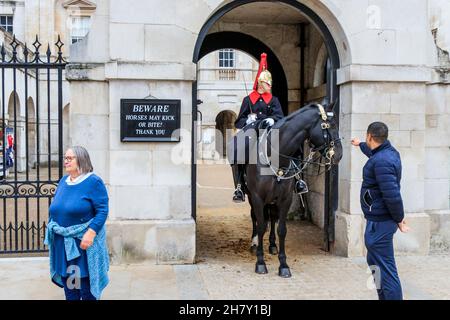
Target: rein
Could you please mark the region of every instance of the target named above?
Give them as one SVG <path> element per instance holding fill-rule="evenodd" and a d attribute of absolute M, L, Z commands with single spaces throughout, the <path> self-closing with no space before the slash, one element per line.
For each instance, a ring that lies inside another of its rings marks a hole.
<path fill-rule="evenodd" d="M 264 153 L 260 152 L 260 156 L 266 160 L 264 164 L 269 166 L 274 175 L 277 176 L 278 181 L 282 180 L 286 180 L 294 178 L 300 179 L 300 176 L 310 164 L 319 165 L 319 172 L 321 167 L 325 167 L 325 172 L 331 170 L 332 160 L 335 154 L 335 150 L 334 150 L 336 142 L 340 141 L 340 138 L 332 140 L 330 140 L 331 135 L 329 131 L 330 127 L 330 123 L 328 121 L 328 117 L 322 105 L 318 104 L 317 107 L 319 108 L 320 116 L 316 121 L 313 127 L 316 125 L 319 120 L 322 120 L 321 127 L 324 139 L 326 142 L 320 147 L 311 149 L 306 160 L 302 160 L 298 157 L 294 157 L 283 154 L 273 149 L 269 137 L 272 129 L 266 130 L 259 140 L 259 144 L 266 138 L 267 144 L 271 150 L 276 153 L 279 157 L 289 160 L 289 167 L 285 169 L 281 167 L 277 168 L 272 165 L 267 154 L 267 146 Z M 318 161 L 312 161 L 317 151 L 321 155 Z M 321 163 L 323 158 L 326 159 L 325 163 Z"/>

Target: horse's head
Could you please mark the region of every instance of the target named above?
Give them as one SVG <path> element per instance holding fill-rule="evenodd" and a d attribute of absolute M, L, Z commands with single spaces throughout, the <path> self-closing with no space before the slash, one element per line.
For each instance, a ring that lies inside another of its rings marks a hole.
<path fill-rule="evenodd" d="M 338 164 L 342 157 L 342 145 L 339 137 L 339 133 L 334 112 L 328 112 L 325 110 L 333 110 L 333 108 L 329 108 L 320 104 L 312 104 L 311 107 L 317 109 L 317 117 L 309 132 L 309 142 L 313 151 L 319 152 L 326 160 L 332 164 Z"/>

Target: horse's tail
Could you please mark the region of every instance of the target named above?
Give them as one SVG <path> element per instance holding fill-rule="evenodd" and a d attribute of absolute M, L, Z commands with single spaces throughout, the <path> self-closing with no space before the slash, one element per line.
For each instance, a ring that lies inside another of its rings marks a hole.
<path fill-rule="evenodd" d="M 265 206 L 264 211 L 264 219 L 267 221 L 271 221 L 269 220 L 273 219 L 276 221 L 280 220 L 279 219 L 278 212 L 277 210 L 274 210 L 273 205 L 269 204 Z"/>
<path fill-rule="evenodd" d="M 270 205 L 266 205 L 264 208 L 263 212 L 264 214 L 264 220 L 266 221 L 270 221 L 271 210 Z"/>
<path fill-rule="evenodd" d="M 274 210 L 273 205 L 270 204 L 265 206 L 264 215 L 265 220 L 268 221 L 272 219 L 273 219 L 276 221 L 280 220 L 279 219 L 278 210 Z"/>

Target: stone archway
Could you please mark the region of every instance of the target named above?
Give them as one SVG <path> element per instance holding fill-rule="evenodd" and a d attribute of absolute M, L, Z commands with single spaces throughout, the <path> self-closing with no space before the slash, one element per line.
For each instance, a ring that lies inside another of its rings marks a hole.
<path fill-rule="evenodd" d="M 27 147 L 28 157 L 28 167 L 33 169 L 36 167 L 37 157 L 37 152 L 36 147 L 37 149 L 36 138 L 36 117 L 35 106 L 33 98 L 29 97 L 27 101 L 27 110 L 28 116 L 27 127 L 28 149 Z"/>
<path fill-rule="evenodd" d="M 253 57 L 256 61 L 260 61 L 260 54 L 263 52 L 267 53 L 269 69 L 273 78 L 273 84 L 272 91 L 274 95 L 278 97 L 283 108 L 284 113 L 288 114 L 288 88 L 286 76 L 281 63 L 279 59 L 270 47 L 254 37 L 241 32 L 221 31 L 208 34 L 205 38 L 199 54 L 199 60 L 210 53 L 223 48 L 231 48 L 239 50 Z M 250 90 L 253 88 L 248 88 L 246 89 Z"/>
<path fill-rule="evenodd" d="M 230 137 L 228 136 L 229 130 L 235 129 L 234 124 L 237 117 L 236 113 L 230 110 L 225 110 L 220 112 L 217 116 L 215 120 L 216 126 L 216 133 L 220 132 L 221 134 L 220 136 L 216 134 L 215 144 L 216 150 L 222 157 L 226 157 L 226 143 Z"/>
<path fill-rule="evenodd" d="M 13 144 L 13 152 L 14 166 L 10 169 L 13 171 L 22 172 L 26 170 L 26 158 L 25 151 L 26 153 L 25 138 L 25 120 L 21 113 L 21 104 L 19 96 L 16 92 L 11 92 L 8 102 L 8 122 L 6 130 L 7 130 L 6 135 L 10 132 L 12 138 Z M 8 145 L 8 138 L 6 138 L 7 143 Z"/>
<path fill-rule="evenodd" d="M 236 1 L 227 1 L 212 14 L 203 26 L 199 34 L 194 51 L 193 62 L 197 63 L 204 53 L 209 51 L 211 46 L 211 39 L 225 32 L 239 32 L 255 38 L 271 49 L 274 49 L 268 43 L 273 39 L 278 40 L 284 37 L 287 32 L 269 36 L 262 37 L 269 28 L 263 24 L 271 20 L 266 17 L 260 24 L 263 26 L 239 27 L 239 23 L 244 24 L 253 19 L 261 19 L 262 15 L 258 16 L 258 8 L 265 8 L 264 13 L 268 15 L 277 4 L 283 7 L 285 12 L 289 11 L 292 14 L 278 14 L 279 24 L 288 23 L 285 19 L 293 19 L 294 23 L 309 24 L 315 29 L 323 41 L 329 61 L 326 72 L 325 95 L 332 101 L 339 101 L 339 89 L 337 83 L 336 71 L 341 65 L 340 51 L 346 51 L 345 61 L 349 60 L 350 53 L 343 42 L 338 44 L 333 35 L 341 31 L 330 30 L 324 20 L 316 12 L 316 5 L 309 6 L 294 0 L 267 1 L 251 0 L 238 0 Z M 315 208 L 323 211 L 322 221 L 324 232 L 324 248 L 329 251 L 334 240 L 334 219 L 335 213 L 338 208 L 338 168 L 334 167 L 331 171 L 326 174 L 324 179 L 314 183 L 321 185 L 317 199 L 323 202 Z M 298 109 L 298 103 L 295 99 L 295 95 L 302 96 L 303 89 L 295 88 L 296 77 L 292 72 L 286 76 L 288 81 L 288 96 L 289 112 Z M 288 52 L 296 50 L 296 46 L 301 48 L 306 40 L 300 37 L 292 38 L 287 37 L 285 43 L 290 43 L 291 47 L 281 46 L 277 52 Z M 192 158 L 192 175 L 193 191 L 192 212 L 195 219 L 197 206 L 196 199 L 196 170 L 195 159 Z M 193 121 L 197 121 L 197 108 L 196 83 L 194 83 L 193 94 Z M 235 48 L 240 44 L 231 38 L 222 46 Z M 285 58 L 282 64 L 287 72 L 300 67 L 296 66 L 285 68 L 289 64 Z M 339 102 L 333 110 L 339 119 Z M 225 16 L 230 20 L 228 24 L 222 23 Z M 244 6 L 251 6 L 250 10 L 243 10 Z M 193 157 L 195 153 L 195 144 L 193 140 Z M 329 13 L 324 15 L 326 19 L 330 19 Z M 346 35 L 341 35 L 340 40 L 344 39 Z M 220 48 L 217 46 L 212 47 L 216 50 Z M 237 13 L 230 16 L 233 11 Z M 302 73 L 302 78 L 306 76 Z M 325 9 L 320 13 L 324 13 Z"/>

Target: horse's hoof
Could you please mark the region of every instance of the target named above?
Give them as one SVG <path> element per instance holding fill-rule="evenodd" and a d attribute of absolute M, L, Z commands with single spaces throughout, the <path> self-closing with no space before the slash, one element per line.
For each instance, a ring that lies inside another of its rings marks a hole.
<path fill-rule="evenodd" d="M 268 270 L 265 264 L 256 264 L 255 272 L 258 274 L 267 274 L 268 272 Z"/>
<path fill-rule="evenodd" d="M 281 268 L 280 266 L 279 271 L 279 276 L 283 278 L 289 278 L 291 277 L 291 273 L 289 267 Z"/>
<path fill-rule="evenodd" d="M 276 255 L 278 254 L 278 250 L 276 246 L 269 246 L 269 253 L 272 255 Z"/>
<path fill-rule="evenodd" d="M 250 252 L 252 255 L 256 255 L 257 250 L 257 246 L 255 245 L 254 245 L 250 247 Z"/>

